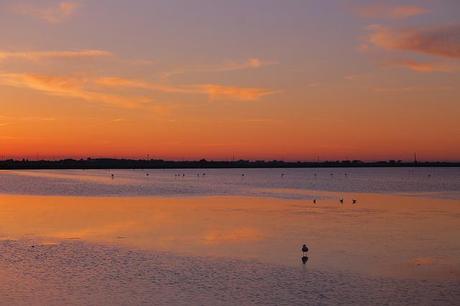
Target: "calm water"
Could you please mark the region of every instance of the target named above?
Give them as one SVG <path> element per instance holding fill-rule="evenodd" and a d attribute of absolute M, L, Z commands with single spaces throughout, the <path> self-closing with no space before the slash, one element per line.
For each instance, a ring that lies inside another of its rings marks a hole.
<path fill-rule="evenodd" d="M 63 269 L 76 276 L 91 265 L 97 269 L 86 272 L 99 280 L 100 289 L 107 285 L 110 272 L 96 270 L 115 258 L 130 258 L 129 263 L 114 267 L 120 275 L 115 284 L 123 297 L 123 284 L 146 262 L 160 261 L 163 266 L 148 270 L 153 275 L 158 271 L 170 271 L 164 280 L 168 284 L 177 282 L 176 276 L 191 277 L 198 286 L 212 287 L 207 271 L 227 273 L 230 265 L 239 281 L 228 279 L 231 284 L 271 292 L 283 290 L 272 302 L 303 304 L 312 292 L 296 296 L 291 292 L 296 288 L 303 292 L 302 281 L 317 282 L 308 289 L 318 291 L 314 299 L 321 299 L 324 294 L 320 289 L 328 285 L 335 298 L 344 299 L 341 290 L 359 295 L 366 295 L 366 290 L 380 292 L 382 301 L 402 293 L 400 303 L 406 298 L 417 301 L 411 291 L 424 303 L 448 304 L 460 296 L 460 182 L 460 168 L 403 169 L 321 169 L 231 170 L 33 171 L 0 171 L 0 265 L 6 273 L 3 279 L 13 278 L 24 284 L 31 282 L 30 275 L 47 275 L 51 287 L 42 298 L 42 304 L 55 303 L 46 299 L 65 275 L 60 274 Z M 177 295 L 177 287 L 168 291 L 158 283 L 153 284 L 142 278 L 133 290 L 143 289 L 171 293 L 155 296 L 166 301 Z M 305 267 L 300 260 L 300 247 L 304 242 L 310 247 L 309 260 Z M 191 284 L 182 302 L 195 298 L 195 288 Z M 244 304 L 250 304 L 248 291 L 239 301 Z M 206 301 L 193 299 L 198 303 L 216 303 L 213 299 Z M 379 291 L 383 283 L 387 286 L 384 294 Z M 211 292 L 218 294 L 222 289 L 210 288 Z M 97 298 L 103 302 L 108 297 L 103 294 Z M 335 284 L 345 282 L 338 292 Z M 436 283 L 422 286 L 419 281 Z M 0 293 L 2 293 L 2 277 L 0 272 Z M 257 279 L 262 276 L 266 278 L 262 284 Z M 46 271 L 40 270 L 39 266 L 47 266 Z"/>
<path fill-rule="evenodd" d="M 460 199 L 460 168 L 365 168 L 361 169 L 254 169 L 170 170 L 93 170 L 45 171 L 0 171 L 0 193 L 55 195 L 96 196 L 191 196 L 216 195 L 263 196 L 293 199 L 311 199 L 312 193 L 299 193 L 299 191 L 308 191 L 312 190 L 338 192 L 379 193 L 393 194 L 398 193 L 433 193 L 432 196 Z M 111 174 L 115 175 L 112 181 Z"/>

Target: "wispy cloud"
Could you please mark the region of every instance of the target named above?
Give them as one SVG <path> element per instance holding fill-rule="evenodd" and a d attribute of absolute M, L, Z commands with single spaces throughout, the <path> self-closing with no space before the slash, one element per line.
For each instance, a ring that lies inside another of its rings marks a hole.
<path fill-rule="evenodd" d="M 114 118 L 116 119 L 113 119 L 109 122 L 115 123 L 124 122 L 128 121 L 124 118 Z"/>
<path fill-rule="evenodd" d="M 116 105 L 132 106 L 140 101 L 138 97 L 133 99 L 118 95 L 104 93 L 109 87 L 119 89 L 126 88 L 139 89 L 170 94 L 196 94 L 207 95 L 211 100 L 228 99 L 243 101 L 253 101 L 280 92 L 271 89 L 252 87 L 230 86 L 210 83 L 189 85 L 177 85 L 170 82 L 152 82 L 134 78 L 112 77 L 91 77 L 91 78 L 42 75 L 27 73 L 4 73 L 0 75 L 0 82 L 7 85 L 34 89 L 48 94 L 72 97 L 92 101 L 98 101 Z M 37 61 L 55 59 L 75 59 L 116 57 L 113 53 L 103 50 L 49 51 L 0 51 L 0 62 L 10 60 Z M 245 69 L 253 69 L 272 64 L 255 58 L 241 63 L 234 62 L 218 67 L 201 68 L 194 71 L 229 71 Z"/>
<path fill-rule="evenodd" d="M 200 92 L 206 93 L 211 99 L 220 99 L 224 98 L 235 99 L 245 101 L 255 101 L 260 99 L 260 98 L 278 93 L 280 91 L 276 91 L 262 88 L 256 88 L 238 87 L 226 86 L 213 84 L 197 85 L 196 89 Z"/>
<path fill-rule="evenodd" d="M 0 115 L 0 127 L 4 127 L 12 125 L 14 125 L 18 122 L 32 122 L 37 123 L 52 122 L 56 121 L 56 118 L 52 117 L 29 116 L 10 116 Z"/>
<path fill-rule="evenodd" d="M 356 12 L 361 16 L 367 18 L 381 18 L 398 19 L 402 19 L 416 16 L 428 13 L 430 11 L 425 8 L 418 6 L 412 5 L 394 6 L 379 4 L 373 4 L 371 5 L 364 6 L 356 8 Z"/>
<path fill-rule="evenodd" d="M 69 59 L 92 58 L 109 57 L 113 55 L 112 53 L 107 51 L 101 50 L 89 50 L 67 51 L 28 51 L 24 52 L 4 51 L 0 51 L 0 61 L 12 59 L 37 61 L 44 59 Z"/>
<path fill-rule="evenodd" d="M 114 95 L 96 91 L 89 89 L 92 80 L 77 77 L 55 76 L 32 74 L 9 74 L 0 74 L 0 84 L 22 88 L 27 88 L 42 92 L 49 95 L 81 99 L 87 101 L 103 103 L 119 107 L 128 108 L 137 108 L 144 107 L 149 102 L 149 98 L 139 97 L 129 97 Z"/>
<path fill-rule="evenodd" d="M 455 65 L 451 63 L 441 62 L 425 62 L 409 59 L 403 59 L 401 60 L 390 61 L 383 64 L 385 67 L 394 68 L 405 68 L 413 71 L 422 73 L 441 72 L 452 72 L 459 71 L 459 65 Z"/>
<path fill-rule="evenodd" d="M 56 118 L 52 117 L 47 117 L 29 116 L 19 116 L 21 117 L 15 116 L 8 116 L 0 115 L 0 120 L 7 121 L 56 121 Z"/>
<path fill-rule="evenodd" d="M 26 3 L 28 4 L 17 4 L 12 7 L 13 11 L 19 14 L 34 17 L 40 19 L 49 23 L 59 23 L 64 21 L 73 16 L 80 5 L 78 2 L 72 1 L 62 1 L 52 6 L 44 7 L 39 6 L 36 4 Z"/>
<path fill-rule="evenodd" d="M 400 29 L 394 29 L 379 25 L 374 25 L 369 27 L 371 32 L 367 40 L 375 46 L 388 50 L 410 51 L 425 54 L 451 58 L 460 58 L 460 25 L 453 25 L 440 27 L 424 28 Z"/>
<path fill-rule="evenodd" d="M 438 87 L 428 86 L 407 86 L 405 87 L 393 87 L 395 88 L 387 87 L 378 87 L 374 88 L 374 91 L 382 93 L 403 93 L 422 92 L 445 91 L 453 90 L 451 86 L 436 86 Z"/>
<path fill-rule="evenodd" d="M 111 77 L 107 78 L 100 78 L 95 81 L 97 84 L 110 87 L 115 87 L 136 88 L 167 93 L 192 94 L 206 94 L 212 99 L 234 99 L 242 101 L 254 101 L 266 96 L 274 94 L 278 92 L 273 90 L 262 88 L 227 86 L 215 84 L 183 85 L 167 85 L 158 83 L 148 82 L 141 80 L 129 79 L 117 77 Z"/>
<path fill-rule="evenodd" d="M 153 104 L 152 98 L 144 96 L 129 94 L 114 94 L 111 88 L 134 88 L 171 94 L 198 94 L 207 95 L 211 99 L 226 99 L 244 101 L 254 101 L 268 95 L 274 94 L 275 92 L 267 89 L 257 88 L 235 87 L 211 84 L 179 86 L 165 85 L 139 80 L 135 80 L 123 78 L 108 77 L 104 78 L 91 78 L 71 76 L 58 76 L 38 74 L 20 73 L 2 73 L 0 76 L 0 85 L 3 85 L 34 90 L 48 95 L 79 99 L 86 101 L 105 104 L 121 108 L 128 108 L 149 109 L 156 112 L 164 112 L 168 110 L 162 105 Z"/>
<path fill-rule="evenodd" d="M 277 62 L 271 61 L 267 61 L 257 58 L 251 58 L 244 61 L 229 61 L 224 63 L 220 65 L 202 66 L 195 66 L 178 69 L 168 72 L 163 74 L 163 78 L 170 78 L 174 76 L 190 73 L 200 73 L 224 72 L 244 70 L 251 69 L 256 69 L 277 64 Z"/>
<path fill-rule="evenodd" d="M 157 91 L 167 93 L 194 93 L 189 89 L 183 88 L 176 86 L 158 83 L 143 81 L 143 80 L 118 77 L 102 77 L 94 80 L 96 84 L 107 87 L 130 88 L 144 89 L 146 90 Z"/>

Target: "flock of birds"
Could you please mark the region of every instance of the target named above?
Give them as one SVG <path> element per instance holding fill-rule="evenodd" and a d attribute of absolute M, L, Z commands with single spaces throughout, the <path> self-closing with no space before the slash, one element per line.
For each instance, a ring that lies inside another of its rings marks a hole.
<path fill-rule="evenodd" d="M 344 204 L 345 200 L 344 202 L 344 198 L 340 198 L 339 200 L 340 204 Z M 356 199 L 352 199 L 352 204 L 357 204 L 357 200 Z M 313 204 L 317 204 L 318 200 L 317 199 L 313 199 Z"/>
<path fill-rule="evenodd" d="M 309 250 L 309 248 L 304 244 L 301 249 L 302 253 L 302 264 L 306 264 L 309 258 L 308 258 L 307 254 Z M 186 173 L 182 173 L 180 174 L 176 173 L 175 175 L 174 173 L 174 177 L 186 177 Z M 339 198 L 339 203 L 343 205 L 345 201 L 344 198 Z M 202 177 L 206 176 L 206 173 L 200 173 L 196 174 L 197 177 L 204 176 Z M 352 199 L 352 205 L 357 204 L 357 200 L 356 199 Z M 318 199 L 313 199 L 313 204 L 317 204 L 318 203 Z M 281 178 L 283 178 L 287 175 L 285 173 L 281 173 Z M 114 179 L 115 175 L 112 173 L 110 178 Z M 330 177 L 334 177 L 334 173 L 329 173 Z M 241 177 L 245 177 L 246 175 L 247 174 L 243 173 L 242 172 Z M 348 173 L 344 173 L 345 178 L 346 177 L 350 176 L 349 175 Z M 317 173 L 313 173 L 314 177 L 317 177 L 318 175 Z M 147 178 L 151 174 L 147 173 L 146 173 Z M 431 174 L 428 174 L 428 177 L 431 178 Z"/>
<path fill-rule="evenodd" d="M 185 173 L 179 174 L 175 173 L 177 174 L 174 174 L 174 177 L 186 177 L 186 175 Z M 206 176 L 206 173 L 197 173 L 196 175 L 197 177 L 204 176 L 202 177 Z M 339 200 L 340 204 L 344 204 L 344 198 L 340 198 Z M 357 200 L 356 199 L 352 199 L 352 204 L 357 204 Z M 313 204 L 317 204 L 318 202 L 318 200 L 317 199 L 313 199 Z M 281 173 L 281 177 L 283 178 L 287 175 L 285 173 Z M 115 176 L 112 172 L 111 176 L 112 180 L 116 177 Z M 247 176 L 246 175 L 244 172 L 240 175 L 243 177 Z M 151 175 L 148 173 L 146 173 L 147 178 L 149 176 Z M 330 173 L 330 176 L 334 176 L 334 173 Z M 347 177 L 348 177 L 348 173 L 343 174 Z M 317 177 L 317 173 L 314 173 L 314 176 Z"/>
<path fill-rule="evenodd" d="M 304 244 L 301 249 L 302 253 L 302 264 L 306 264 L 309 258 L 308 258 L 307 254 L 309 250 L 309 248 Z M 179 174 L 175 173 L 177 174 L 174 174 L 174 177 L 186 177 L 186 173 Z M 206 176 L 206 173 L 199 173 L 195 175 L 198 177 L 202 176 Z M 339 201 L 340 204 L 344 204 L 345 201 L 344 198 L 340 198 Z M 356 199 L 352 199 L 352 204 L 357 204 L 357 200 Z M 317 199 L 313 199 L 313 204 L 317 204 L 318 200 Z M 281 176 L 283 179 L 286 175 L 287 174 L 283 173 L 282 172 Z M 114 179 L 115 175 L 112 173 L 110 178 Z M 243 173 L 242 172 L 241 176 L 244 177 L 247 175 Z M 151 174 L 147 173 L 146 173 L 147 178 Z M 331 178 L 335 174 L 331 173 L 330 173 Z M 343 174 L 347 177 L 348 177 L 348 173 Z M 314 176 L 317 177 L 317 173 L 314 173 Z"/>

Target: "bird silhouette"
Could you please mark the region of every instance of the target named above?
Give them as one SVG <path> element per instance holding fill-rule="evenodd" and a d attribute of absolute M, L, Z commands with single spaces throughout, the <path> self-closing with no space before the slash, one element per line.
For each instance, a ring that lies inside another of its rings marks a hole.
<path fill-rule="evenodd" d="M 309 250 L 307 246 L 305 245 L 307 244 L 303 244 L 302 249 L 301 247 L 302 253 L 302 255 L 305 256 L 306 256 L 306 255 Z"/>

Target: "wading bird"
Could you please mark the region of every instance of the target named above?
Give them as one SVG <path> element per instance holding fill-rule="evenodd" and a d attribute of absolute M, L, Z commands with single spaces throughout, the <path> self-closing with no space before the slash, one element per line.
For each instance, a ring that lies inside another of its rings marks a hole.
<path fill-rule="evenodd" d="M 305 256 L 306 256 L 308 251 L 309 251 L 308 246 L 307 248 L 306 244 L 303 244 L 301 251 L 302 249 L 302 255 Z"/>

